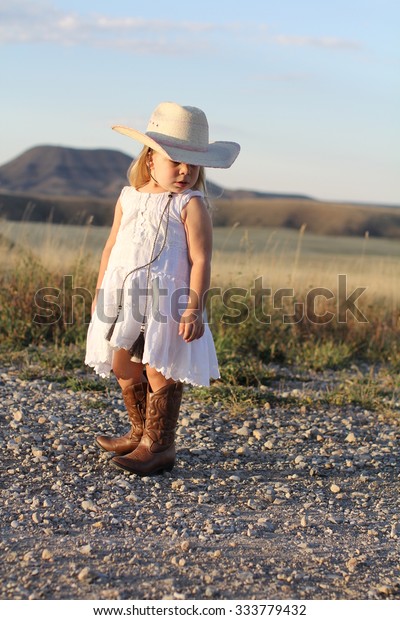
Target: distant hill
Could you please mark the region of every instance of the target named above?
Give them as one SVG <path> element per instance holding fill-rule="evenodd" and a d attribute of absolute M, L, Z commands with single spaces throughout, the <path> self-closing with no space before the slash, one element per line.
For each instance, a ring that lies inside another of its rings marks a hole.
<path fill-rule="evenodd" d="M 15 159 L 0 167 L 0 217 L 12 220 L 51 221 L 59 223 L 104 225 L 108 226 L 112 223 L 114 205 L 122 187 L 127 184 L 126 173 L 132 161 L 131 157 L 119 151 L 104 149 L 79 149 L 56 146 L 38 146 L 27 151 Z M 400 208 L 377 205 L 368 205 L 319 201 L 304 195 L 268 193 L 246 190 L 229 190 L 209 182 L 208 187 L 214 208 L 213 217 L 215 225 L 230 227 L 238 223 L 243 226 L 300 228 L 304 223 L 308 232 L 332 235 L 363 235 L 368 231 L 371 236 L 400 238 Z"/>
<path fill-rule="evenodd" d="M 233 199 L 229 200 L 221 199 L 216 201 L 213 216 L 214 225 L 219 226 L 231 227 L 238 224 L 244 227 L 262 227 L 300 229 L 303 224 L 308 232 L 323 235 L 348 236 L 363 236 L 367 233 L 373 237 L 382 237 L 396 239 L 400 239 L 400 208 L 324 201 L 275 198 L 277 199 L 251 199 L 243 200 Z"/>
<path fill-rule="evenodd" d="M 4 192 L 23 193 L 35 196 L 57 195 L 62 196 L 89 196 L 99 198 L 110 198 L 115 196 L 126 183 L 126 173 L 132 161 L 129 156 L 119 151 L 104 149 L 79 149 L 56 146 L 36 146 L 11 161 L 0 167 L 0 190 Z"/>
<path fill-rule="evenodd" d="M 119 151 L 107 149 L 82 149 L 57 146 L 38 146 L 28 150 L 11 161 L 0 167 L 0 192 L 7 193 L 29 194 L 33 196 L 81 196 L 97 198 L 115 198 L 123 186 L 127 184 L 126 173 L 132 162 L 132 158 Z M 227 199 L 236 198 L 276 198 L 280 197 L 301 198 L 307 199 L 307 196 L 258 192 L 249 190 L 228 190 L 210 182 L 208 186 L 211 196 L 218 198 L 222 196 Z"/>

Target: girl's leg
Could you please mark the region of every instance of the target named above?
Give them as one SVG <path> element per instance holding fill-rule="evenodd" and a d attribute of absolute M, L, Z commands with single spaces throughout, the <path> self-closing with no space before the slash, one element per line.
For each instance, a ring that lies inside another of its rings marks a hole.
<path fill-rule="evenodd" d="M 122 390 L 122 394 L 131 424 L 131 428 L 127 433 L 120 437 L 114 437 L 106 435 L 97 435 L 96 442 L 103 450 L 121 455 L 129 453 L 138 446 L 142 437 L 144 429 L 146 412 L 147 382 L 143 374 L 143 365 L 139 363 L 135 363 L 131 362 L 129 353 L 125 350 L 120 350 L 114 353 L 113 360 L 113 370 Z"/>
<path fill-rule="evenodd" d="M 146 381 L 143 372 L 144 368 L 143 364 L 131 361 L 129 352 L 125 349 L 121 349 L 113 353 L 113 363 L 112 368 L 115 375 L 122 390 L 124 390 L 128 387 Z"/>
<path fill-rule="evenodd" d="M 166 379 L 160 372 L 153 368 L 148 365 L 146 367 L 146 373 L 152 392 L 156 392 L 162 388 L 176 382 L 172 379 Z"/>

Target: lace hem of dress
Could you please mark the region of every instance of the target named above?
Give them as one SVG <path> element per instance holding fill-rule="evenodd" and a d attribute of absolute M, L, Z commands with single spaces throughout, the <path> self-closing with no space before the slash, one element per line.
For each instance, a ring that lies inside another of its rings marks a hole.
<path fill-rule="evenodd" d="M 187 377 L 183 377 L 170 371 L 167 367 L 157 365 L 150 362 L 145 362 L 152 368 L 163 375 L 167 380 L 172 379 L 177 382 L 196 387 L 209 387 L 211 381 L 220 379 L 220 375 L 219 373 L 215 376 L 211 375 L 208 382 L 197 382 Z M 91 368 L 102 378 L 110 378 L 113 374 L 108 360 L 103 361 L 93 362 L 84 362 Z M 113 349 L 117 351 L 123 349 L 122 347 Z"/>

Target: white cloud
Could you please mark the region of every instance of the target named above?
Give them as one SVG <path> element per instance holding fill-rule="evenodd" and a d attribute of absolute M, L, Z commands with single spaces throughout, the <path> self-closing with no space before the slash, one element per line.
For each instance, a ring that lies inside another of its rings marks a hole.
<path fill-rule="evenodd" d="M 288 46 L 309 47 L 329 48 L 330 49 L 350 51 L 357 51 L 362 49 L 362 45 L 358 42 L 349 40 L 332 37 L 314 37 L 302 36 L 280 35 L 273 36 L 273 41 L 280 45 Z"/>
<path fill-rule="evenodd" d="M 144 19 L 130 16 L 119 17 L 97 14 L 82 14 L 60 10 L 45 0 L 40 0 L 34 3 L 24 0 L 0 0 L 0 44 L 52 43 L 66 46 L 83 45 L 91 47 L 103 47 L 132 51 L 136 53 L 151 53 L 176 54 L 181 53 L 210 52 L 221 44 L 221 36 L 225 34 L 238 43 L 242 38 L 248 46 L 250 33 L 254 42 L 287 46 L 315 47 L 339 50 L 355 51 L 361 48 L 358 42 L 332 37 L 316 37 L 284 35 L 269 35 L 267 24 L 210 23 Z"/>
<path fill-rule="evenodd" d="M 34 43 L 51 42 L 66 46 L 77 45 L 130 49 L 136 52 L 160 52 L 173 54 L 187 49 L 188 42 L 192 43 L 192 49 L 196 49 L 196 43 L 202 43 L 193 40 L 193 35 L 214 31 L 217 27 L 212 24 L 202 24 L 186 22 L 178 23 L 156 20 L 146 20 L 132 17 L 116 18 L 95 14 L 86 15 L 61 11 L 44 2 L 31 3 L 20 0 L 14 1 L 12 5 L 4 0 L 0 0 L 0 44 L 18 43 Z"/>

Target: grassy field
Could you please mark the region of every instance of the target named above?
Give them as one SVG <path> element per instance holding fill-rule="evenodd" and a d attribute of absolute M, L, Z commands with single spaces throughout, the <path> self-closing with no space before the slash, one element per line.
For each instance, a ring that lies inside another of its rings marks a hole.
<path fill-rule="evenodd" d="M 215 228 L 212 285 L 221 291 L 211 299 L 209 310 L 210 321 L 222 370 L 222 381 L 213 388 L 226 395 L 248 399 L 248 391 L 268 382 L 270 362 L 310 369 L 345 368 L 366 363 L 372 368 L 374 378 L 384 367 L 396 384 L 400 367 L 400 297 L 399 293 L 400 247 L 397 241 L 364 235 L 359 237 L 336 237 L 311 234 L 305 230 L 233 227 Z M 94 289 L 101 251 L 109 228 L 18 222 L 3 222 L 0 249 L 1 262 L 0 333 L 3 359 L 23 359 L 27 369 L 39 361 L 56 373 L 82 367 L 83 350 L 90 313 L 90 296 Z M 62 288 L 65 275 L 72 275 L 73 286 L 88 290 L 84 305 L 79 299 L 73 306 L 72 320 L 39 324 L 33 320 L 36 309 L 34 302 L 35 292 L 44 287 Z"/>
<path fill-rule="evenodd" d="M 250 286 L 256 277 L 263 276 L 265 285 L 276 289 L 289 286 L 300 296 L 313 287 L 336 288 L 338 274 L 347 274 L 349 285 L 368 287 L 365 296 L 372 305 L 375 299 L 383 298 L 395 309 L 399 304 L 400 245 L 397 240 L 372 238 L 368 235 L 357 237 L 324 236 L 308 233 L 306 229 L 295 230 L 233 226 L 231 228 L 214 227 L 213 286 Z M 2 229 L 5 241 L 0 247 L 3 269 L 21 259 L 21 250 L 32 250 L 43 266 L 51 266 L 53 270 L 70 274 L 77 262 L 82 264 L 88 273 L 97 271 L 102 248 L 109 232 L 107 227 L 80 226 L 19 222 L 4 222 Z M 9 240 L 13 245 L 10 249 Z"/>

